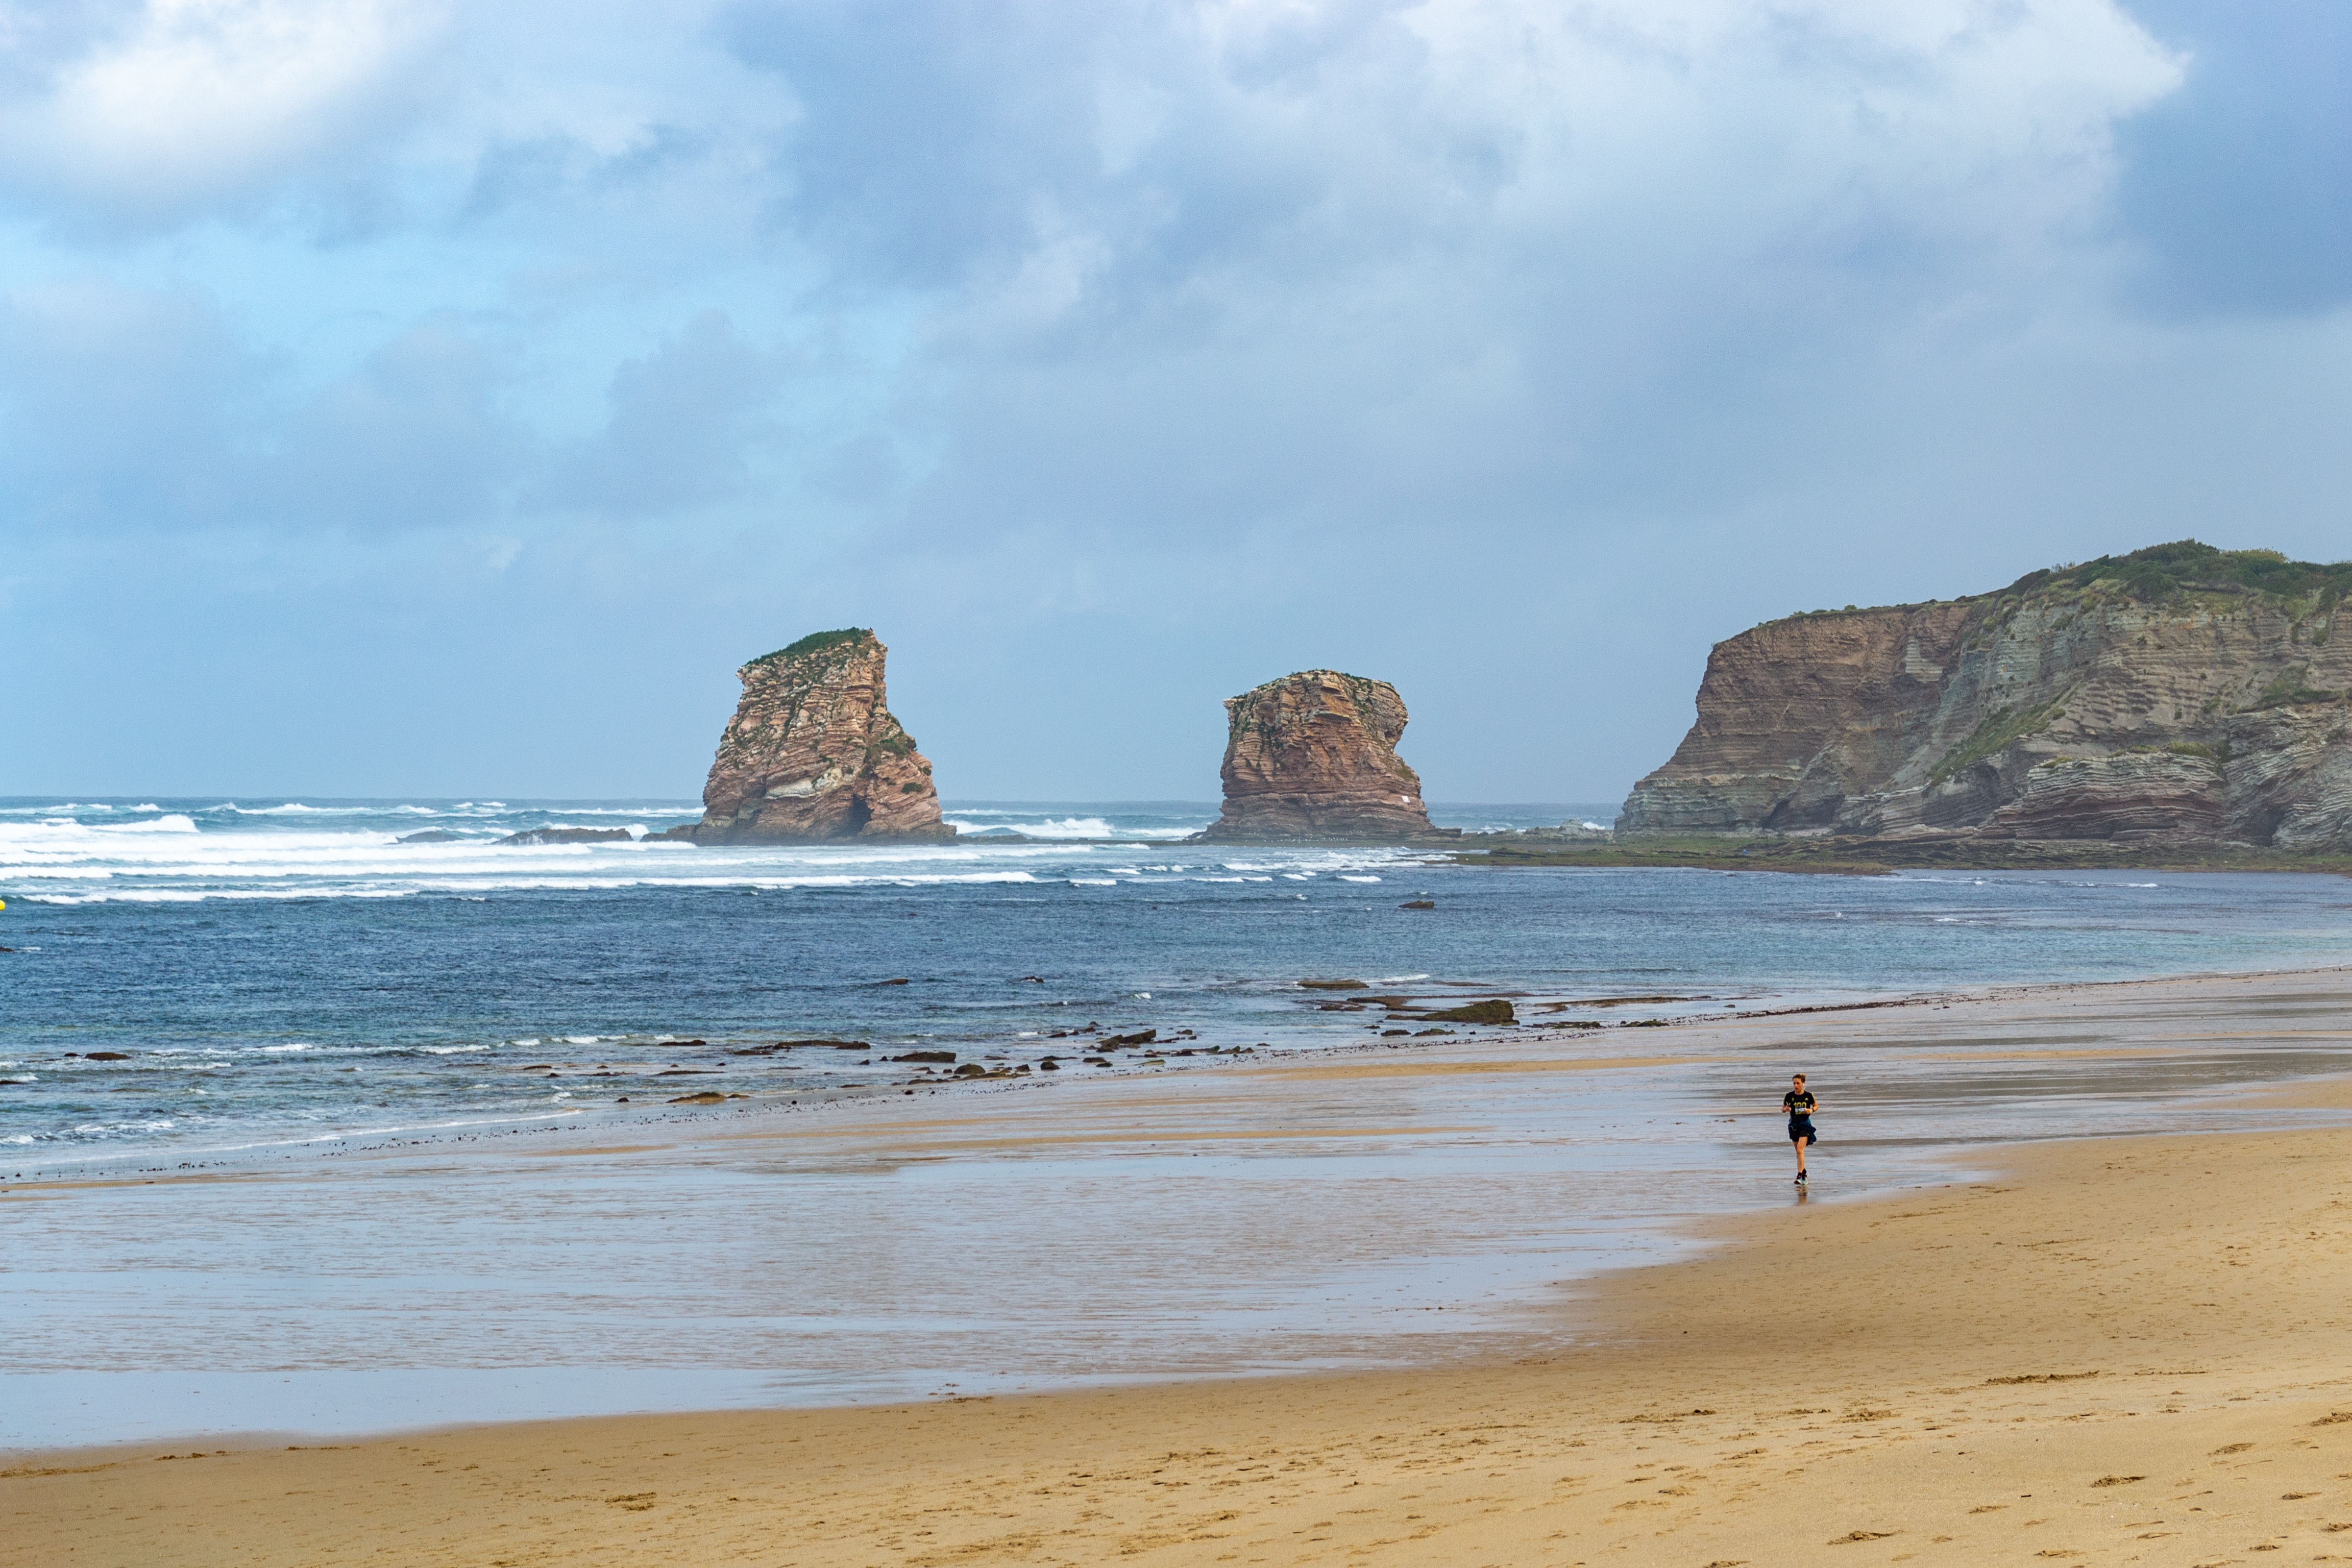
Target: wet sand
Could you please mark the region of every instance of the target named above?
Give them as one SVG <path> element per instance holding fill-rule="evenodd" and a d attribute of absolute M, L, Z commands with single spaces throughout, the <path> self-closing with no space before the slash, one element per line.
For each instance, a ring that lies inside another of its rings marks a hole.
<path fill-rule="evenodd" d="M 2224 1136 L 2081 1139 L 1969 1155 L 1989 1176 L 1927 1181 L 1870 1202 L 1814 1201 L 1695 1223 L 1723 1245 L 1699 1258 L 1603 1276 L 1553 1304 L 1553 1333 L 1424 1370 L 1223 1381 L 864 1408 L 638 1416 L 496 1426 L 325 1447 L 239 1440 L 16 1458 L 0 1480 L 0 1563 L 1746 1563 L 2041 1561 L 2187 1563 L 2352 1559 L 2352 1131 L 2317 1126 Z M 1934 1007 L 1945 1035 L 2021 1058 L 2158 1052 L 2232 1035 L 2343 1035 L 2342 974 L 2068 989 Z M 2338 1080 L 2269 1091 L 2273 1102 L 2343 1107 Z M 1769 1022 L 1686 1037 L 1695 1057 Z M 1328 1071 L 1390 1073 L 1399 1063 L 1360 1058 Z"/>

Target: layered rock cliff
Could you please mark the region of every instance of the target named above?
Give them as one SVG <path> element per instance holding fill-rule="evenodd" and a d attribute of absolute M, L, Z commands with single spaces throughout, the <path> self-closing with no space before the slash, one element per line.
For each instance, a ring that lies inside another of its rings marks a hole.
<path fill-rule="evenodd" d="M 853 839 L 945 839 L 954 834 L 943 822 L 929 764 L 887 708 L 885 676 L 887 649 L 870 630 L 851 629 L 813 634 L 740 668 L 744 691 L 722 736 L 703 794 L 703 820 L 672 833 L 702 843 L 742 842 L 810 843 Z"/>
<path fill-rule="evenodd" d="M 1617 824 L 1621 832 L 1831 832 L 1853 835 L 2237 843 L 2292 848 L 2352 847 L 2352 641 L 2334 636 L 2352 563 L 2320 567 L 2262 551 L 2225 552 L 2187 541 L 2028 576 L 2002 591 L 1954 601 L 1801 616 L 1766 624 L 1715 647 L 1699 690 L 1697 720 L 1671 760 L 1635 786 Z"/>
<path fill-rule="evenodd" d="M 1452 837 L 1431 826 L 1416 773 L 1396 755 L 1395 747 L 1408 721 L 1405 705 L 1389 683 L 1322 669 L 1295 673 L 1226 700 L 1230 739 L 1221 771 L 1224 796 L 1222 816 L 1202 837 L 1212 841 L 1317 840 L 1351 842 L 1394 842 Z"/>

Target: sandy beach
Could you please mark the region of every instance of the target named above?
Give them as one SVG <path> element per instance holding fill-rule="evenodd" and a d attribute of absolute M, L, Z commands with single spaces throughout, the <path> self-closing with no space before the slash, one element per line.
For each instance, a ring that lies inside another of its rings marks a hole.
<path fill-rule="evenodd" d="M 331 1445 L 246 1439 L 15 1457 L 0 1482 L 0 1563 L 1730 1563 L 2045 1561 L 2175 1563 L 2352 1559 L 2352 1131 L 2314 1126 L 2231 1136 L 2093 1138 L 1969 1152 L 1975 1172 L 1860 1202 L 1811 1201 L 1698 1223 L 1717 1246 L 1694 1258 L 1612 1273 L 1574 1289 L 1542 1354 L 1482 1352 L 1412 1371 L 1230 1380 L 848 1409 L 747 1411 L 509 1425 Z M 1931 1011 L 1938 1028 L 2007 1031 L 2018 1058 L 2092 1051 L 2087 1033 L 2129 1061 L 2191 1037 L 2281 1032 L 2341 1040 L 2342 974 L 2067 987 L 1813 1021 L 1813 1027 L 1902 1033 Z M 2269 1090 L 2272 1103 L 2342 1110 L 2352 1099 L 2340 1079 Z M 1680 1034 L 1675 1056 L 1792 1025 L 1762 1019 Z M 1330 1074 L 1392 1073 L 1403 1064 L 1360 1058 L 1322 1065 Z M 1428 1068 L 1489 1076 L 1495 1065 L 1431 1059 Z"/>

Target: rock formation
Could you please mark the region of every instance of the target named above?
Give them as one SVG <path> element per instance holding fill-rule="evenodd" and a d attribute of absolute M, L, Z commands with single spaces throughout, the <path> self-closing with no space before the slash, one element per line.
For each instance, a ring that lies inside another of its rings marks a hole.
<path fill-rule="evenodd" d="M 492 841 L 495 846 L 543 847 L 583 843 L 626 842 L 636 837 L 625 828 L 542 827 L 520 831 Z M 413 837 L 401 842 L 416 841 Z"/>
<path fill-rule="evenodd" d="M 1230 739 L 1221 772 L 1224 796 L 1222 816 L 1202 837 L 1210 841 L 1323 840 L 1361 843 L 1408 841 L 1455 836 L 1433 828 L 1422 800 L 1419 778 L 1393 750 L 1407 723 L 1406 707 L 1388 683 L 1323 669 L 1296 673 L 1226 700 Z"/>
<path fill-rule="evenodd" d="M 814 633 L 740 668 L 744 692 L 722 736 L 703 794 L 705 815 L 700 822 L 670 832 L 706 844 L 730 842 L 809 843 L 857 839 L 947 839 L 955 832 L 943 823 L 929 764 L 887 708 L 884 669 L 887 651 L 869 629 Z"/>
<path fill-rule="evenodd" d="M 2333 637 L 2352 563 L 2316 566 L 2263 551 L 2223 552 L 2190 541 L 2029 575 L 2005 590 L 1949 602 L 1804 615 L 1763 625 L 1715 647 L 1697 696 L 1698 718 L 1670 762 L 1637 784 L 1618 823 L 1620 832 L 1828 832 L 1854 835 L 2238 843 L 2294 848 L 2352 847 L 2352 645 Z"/>

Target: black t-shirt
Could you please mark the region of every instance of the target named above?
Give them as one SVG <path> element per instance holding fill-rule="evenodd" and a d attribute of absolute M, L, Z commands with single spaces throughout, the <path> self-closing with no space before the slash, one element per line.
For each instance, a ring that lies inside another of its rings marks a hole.
<path fill-rule="evenodd" d="M 1784 1107 L 1790 1117 L 1809 1117 L 1816 1106 L 1816 1099 L 1809 1089 L 1802 1092 L 1792 1090 L 1784 1095 Z"/>

